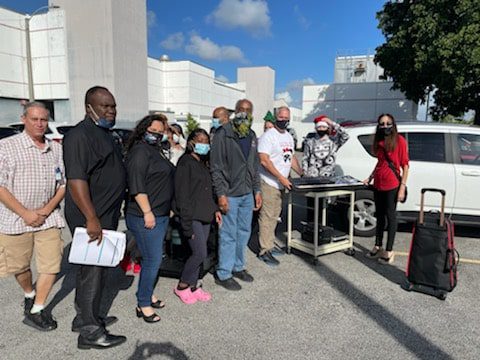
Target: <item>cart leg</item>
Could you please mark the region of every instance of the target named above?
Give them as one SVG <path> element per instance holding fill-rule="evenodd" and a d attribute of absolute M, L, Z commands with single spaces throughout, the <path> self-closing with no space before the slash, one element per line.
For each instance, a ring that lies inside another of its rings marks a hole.
<path fill-rule="evenodd" d="M 288 195 L 287 216 L 287 235 L 286 252 L 287 254 L 291 254 L 291 250 L 290 246 L 292 235 L 292 225 L 293 227 L 292 220 L 292 192 L 289 192 Z"/>

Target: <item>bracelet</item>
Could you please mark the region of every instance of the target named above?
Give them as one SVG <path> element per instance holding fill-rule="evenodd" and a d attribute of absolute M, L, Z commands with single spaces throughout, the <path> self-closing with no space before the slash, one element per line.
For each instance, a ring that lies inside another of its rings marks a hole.
<path fill-rule="evenodd" d="M 406 183 L 401 182 L 403 183 L 400 184 L 406 186 Z"/>
<path fill-rule="evenodd" d="M 142 213 L 145 215 L 152 212 L 151 208 L 149 211 Z"/>

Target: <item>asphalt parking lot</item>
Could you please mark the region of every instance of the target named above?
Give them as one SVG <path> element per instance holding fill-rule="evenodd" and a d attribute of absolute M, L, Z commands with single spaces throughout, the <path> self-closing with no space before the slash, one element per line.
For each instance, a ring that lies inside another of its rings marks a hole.
<path fill-rule="evenodd" d="M 369 238 L 355 238 L 356 255 L 352 258 L 340 252 L 320 257 L 319 264 L 314 266 L 310 257 L 297 253 L 279 257 L 281 264 L 276 268 L 268 267 L 249 252 L 247 266 L 255 278 L 253 283 L 244 285 L 240 292 L 230 292 L 215 285 L 210 273 L 204 279 L 204 287 L 213 293 L 212 302 L 183 305 L 172 292 L 176 279 L 160 278 L 155 291 L 168 305 L 159 312 L 163 320 L 157 324 L 148 324 L 135 317 L 135 292 L 138 279 L 114 269 L 109 272 L 104 308 L 120 320 L 110 328 L 112 332 L 128 336 L 127 344 L 107 350 L 77 350 L 76 345 L 77 336 L 69 330 L 74 314 L 73 304 L 75 268 L 66 262 L 52 295 L 50 307 L 59 324 L 58 330 L 48 333 L 39 332 L 22 324 L 22 293 L 12 277 L 0 280 L 0 298 L 1 318 L 0 355 L 1 359 L 216 359 L 466 359 L 479 359 L 480 311 L 478 299 L 480 292 L 480 245 L 476 230 L 463 229 L 455 240 L 462 258 L 471 261 L 460 263 L 458 287 L 443 301 L 417 293 L 410 293 L 400 288 L 404 275 L 410 233 L 406 229 L 397 236 L 395 247 L 398 253 L 393 266 L 385 266 L 363 257 L 374 241 Z M 67 243 L 70 236 L 64 231 Z"/>

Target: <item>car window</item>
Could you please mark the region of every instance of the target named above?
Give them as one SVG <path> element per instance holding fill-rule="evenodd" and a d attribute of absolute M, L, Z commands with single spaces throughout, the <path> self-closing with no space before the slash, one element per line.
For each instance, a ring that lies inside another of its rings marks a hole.
<path fill-rule="evenodd" d="M 368 153 L 373 157 L 375 157 L 375 155 L 373 152 L 373 148 L 374 134 L 370 134 L 366 135 L 362 135 L 358 136 L 358 139 L 361 144 Z"/>
<path fill-rule="evenodd" d="M 407 134 L 408 142 L 409 156 L 410 160 L 417 161 L 440 162 L 446 162 L 445 137 L 444 133 L 428 133 L 426 132 L 412 133 Z"/>
<path fill-rule="evenodd" d="M 457 134 L 457 138 L 456 143 L 457 145 L 461 163 L 465 164 L 476 165 L 480 165 L 480 135 L 470 134 Z"/>

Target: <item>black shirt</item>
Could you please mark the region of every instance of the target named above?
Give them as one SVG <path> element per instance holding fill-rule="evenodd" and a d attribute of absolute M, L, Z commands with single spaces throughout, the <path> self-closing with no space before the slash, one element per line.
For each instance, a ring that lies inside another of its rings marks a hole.
<path fill-rule="evenodd" d="M 174 193 L 174 166 L 160 153 L 161 148 L 140 142 L 133 146 L 127 155 L 126 164 L 128 176 L 129 196 L 126 213 L 143 217 L 143 213 L 138 204 L 134 198 L 138 193 L 147 194 L 151 208 L 155 216 L 165 216 L 169 215 L 171 208 L 171 203 Z"/>
<path fill-rule="evenodd" d="M 176 213 L 180 216 L 183 233 L 187 237 L 193 236 L 192 220 L 196 220 L 205 223 L 209 223 L 213 221 L 215 213 L 218 209 L 214 200 L 213 193 L 213 187 L 210 172 L 206 165 L 202 162 L 197 160 L 190 154 L 184 154 L 178 161 L 175 177 L 175 193 Z"/>
<path fill-rule="evenodd" d="M 63 140 L 63 153 L 67 181 L 75 179 L 84 180 L 88 183 L 91 199 L 103 229 L 117 229 L 120 214 L 120 208 L 125 196 L 126 176 L 121 154 L 121 150 L 116 143 L 110 131 L 97 126 L 91 118 L 87 117 L 66 134 Z M 65 215 L 72 232 L 76 226 L 85 226 L 85 218 L 74 202 L 67 186 L 65 205 Z"/>

